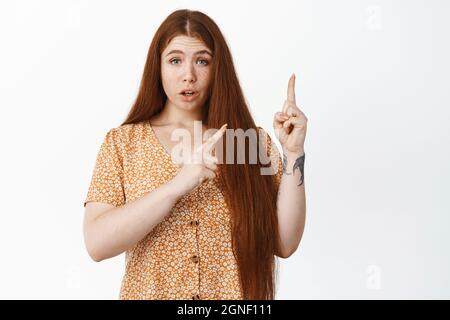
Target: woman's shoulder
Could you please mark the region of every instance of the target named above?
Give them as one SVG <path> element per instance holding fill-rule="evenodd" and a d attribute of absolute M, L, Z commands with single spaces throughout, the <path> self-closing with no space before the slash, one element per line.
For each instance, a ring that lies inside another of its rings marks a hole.
<path fill-rule="evenodd" d="M 109 129 L 106 135 L 117 144 L 126 144 L 128 145 L 140 140 L 139 139 L 145 134 L 145 121 L 139 121 L 141 122 L 133 123 L 123 124 L 119 126 Z"/>
<path fill-rule="evenodd" d="M 267 143 L 270 139 L 271 141 L 269 133 L 261 126 L 257 126 L 257 129 L 258 133 L 262 139 L 265 145 Z"/>

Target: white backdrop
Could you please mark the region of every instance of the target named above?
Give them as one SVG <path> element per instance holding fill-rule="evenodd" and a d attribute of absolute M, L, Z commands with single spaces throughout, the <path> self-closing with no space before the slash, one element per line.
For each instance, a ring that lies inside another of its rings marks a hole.
<path fill-rule="evenodd" d="M 305 184 L 307 196 L 307 219 L 304 235 L 298 251 L 288 259 L 279 261 L 281 266 L 277 299 L 383 299 L 450 298 L 450 191 L 450 130 L 448 125 L 450 118 L 450 45 L 450 1 L 317 0 L 305 1 L 104 1 L 2 1 L 0 5 L 0 79 L 1 144 L 0 299 L 117 299 L 124 268 L 124 255 L 97 263 L 91 261 L 84 247 L 82 231 L 83 206 L 98 149 L 107 131 L 121 124 L 135 98 L 149 45 L 156 29 L 169 13 L 180 8 L 201 10 L 213 18 L 222 30 L 231 49 L 242 86 L 256 121 L 273 135 L 272 115 L 282 107 L 290 74 L 295 71 L 297 103 L 309 120 L 306 140 Z"/>

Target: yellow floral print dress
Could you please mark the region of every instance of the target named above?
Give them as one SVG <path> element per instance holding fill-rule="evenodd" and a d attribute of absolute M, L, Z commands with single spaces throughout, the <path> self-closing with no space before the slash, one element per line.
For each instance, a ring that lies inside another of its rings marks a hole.
<path fill-rule="evenodd" d="M 170 213 L 139 242 L 125 253 L 125 270 L 118 299 L 212 299 L 216 300 L 235 299 L 243 299 L 240 285 L 238 267 L 231 247 L 231 217 L 223 195 L 218 186 L 217 179 L 206 181 L 193 191 L 180 198 L 172 208 Z M 89 201 L 108 203 L 118 207 L 133 201 L 172 179 L 180 169 L 160 143 L 149 121 L 142 121 L 135 124 L 126 124 L 108 131 L 98 152 L 92 177 L 84 205 Z M 276 180 L 279 187 L 283 167 L 278 148 L 271 149 L 272 140 L 265 130 L 258 127 L 265 135 L 264 143 L 270 157 L 278 157 Z"/>

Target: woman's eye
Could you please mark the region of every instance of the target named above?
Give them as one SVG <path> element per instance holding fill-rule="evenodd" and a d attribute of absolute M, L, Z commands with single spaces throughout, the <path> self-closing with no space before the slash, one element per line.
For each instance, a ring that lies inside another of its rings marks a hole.
<path fill-rule="evenodd" d="M 197 62 L 201 62 L 200 64 L 204 65 L 208 65 L 209 63 L 209 61 L 205 59 L 201 59 L 197 60 Z M 174 65 L 175 64 L 179 64 L 180 60 L 180 59 L 175 58 L 175 59 L 170 60 L 170 64 Z M 177 63 L 174 63 L 175 62 Z"/>

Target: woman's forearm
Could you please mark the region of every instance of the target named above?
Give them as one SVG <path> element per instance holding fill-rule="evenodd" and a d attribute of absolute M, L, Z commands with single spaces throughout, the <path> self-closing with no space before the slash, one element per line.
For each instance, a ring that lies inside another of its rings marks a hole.
<path fill-rule="evenodd" d="M 141 197 L 120 207 L 116 207 L 106 211 L 96 218 L 85 225 L 86 243 L 89 250 L 90 254 L 95 261 L 99 261 L 113 257 L 129 249 L 142 239 L 158 224 L 169 214 L 171 209 L 182 195 L 179 191 L 174 180 L 169 181 Z"/>
<path fill-rule="evenodd" d="M 304 173 L 304 152 L 294 154 L 288 154 L 283 151 L 283 173 L 280 184 L 277 202 L 279 229 L 281 241 L 281 252 L 283 257 L 286 258 L 296 251 L 302 237 L 305 224 L 306 207 Z"/>

